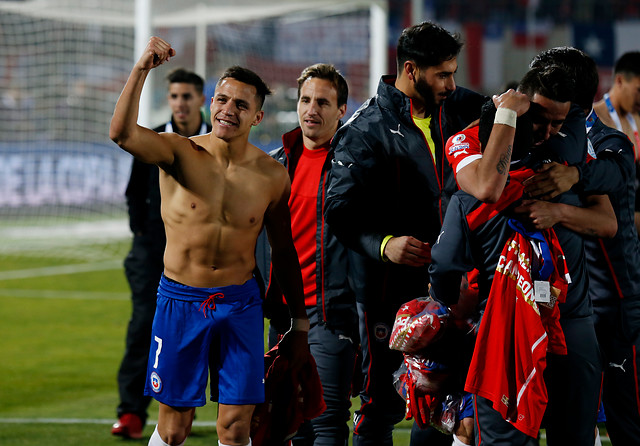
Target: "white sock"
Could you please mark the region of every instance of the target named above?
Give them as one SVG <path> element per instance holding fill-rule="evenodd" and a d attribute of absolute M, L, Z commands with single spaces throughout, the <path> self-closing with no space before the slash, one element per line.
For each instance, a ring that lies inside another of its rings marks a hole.
<path fill-rule="evenodd" d="M 163 441 L 158 432 L 157 424 L 155 428 L 155 429 L 149 441 L 148 446 L 171 446 L 169 445 Z"/>
<path fill-rule="evenodd" d="M 596 425 L 595 432 L 595 441 L 594 445 L 597 446 L 602 446 L 602 444 L 600 436 L 598 427 Z"/>
<path fill-rule="evenodd" d="M 219 441 L 218 440 L 218 445 L 221 446 L 229 446 L 224 444 Z M 249 442 L 246 446 L 251 446 L 252 444 L 251 438 L 250 437 Z"/>
<path fill-rule="evenodd" d="M 454 433 L 453 435 L 453 439 L 452 446 L 471 446 L 464 443 L 463 443 Z"/>
<path fill-rule="evenodd" d="M 149 446 L 170 446 L 170 445 L 164 442 L 159 434 L 157 424 L 154 431 L 154 432 L 150 438 L 148 445 Z M 181 443 L 179 446 L 185 445 L 186 439 L 185 442 Z"/>

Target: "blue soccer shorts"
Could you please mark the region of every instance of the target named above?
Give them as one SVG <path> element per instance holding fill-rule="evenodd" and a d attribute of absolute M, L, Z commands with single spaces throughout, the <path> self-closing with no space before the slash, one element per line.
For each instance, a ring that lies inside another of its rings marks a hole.
<path fill-rule="evenodd" d="M 262 299 L 255 278 L 243 284 L 214 288 L 197 288 L 184 285 L 167 278 L 163 275 L 158 289 L 156 313 L 154 318 L 145 389 L 145 395 L 150 396 L 162 403 L 174 407 L 195 407 L 206 405 L 207 372 L 211 373 L 211 400 L 230 405 L 258 404 L 264 401 L 264 338 Z"/>

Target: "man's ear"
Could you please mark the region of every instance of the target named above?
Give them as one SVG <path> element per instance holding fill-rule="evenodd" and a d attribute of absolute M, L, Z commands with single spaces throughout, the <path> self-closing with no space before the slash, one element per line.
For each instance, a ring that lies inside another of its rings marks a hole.
<path fill-rule="evenodd" d="M 614 80 L 614 84 L 618 86 L 619 88 L 622 84 L 624 79 L 623 76 L 623 75 L 618 73 L 618 74 L 615 75 Z"/>
<path fill-rule="evenodd" d="M 404 62 L 403 67 L 404 72 L 407 77 L 410 81 L 414 81 L 417 75 L 416 70 L 417 72 L 417 67 L 414 61 L 409 60 Z"/>
<path fill-rule="evenodd" d="M 339 107 L 339 117 L 337 118 L 341 119 L 345 116 L 347 109 L 347 104 L 345 103 Z"/>
<path fill-rule="evenodd" d="M 252 121 L 252 126 L 257 126 L 262 120 L 264 116 L 264 112 L 265 111 L 261 110 L 256 114 L 256 116 L 253 122 Z"/>

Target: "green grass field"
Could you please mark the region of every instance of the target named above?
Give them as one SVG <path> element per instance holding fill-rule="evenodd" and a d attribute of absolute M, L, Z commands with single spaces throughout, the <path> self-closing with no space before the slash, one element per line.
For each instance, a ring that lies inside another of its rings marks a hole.
<path fill-rule="evenodd" d="M 0 278 L 9 271 L 22 271 L 22 279 L 0 279 L 0 356 L 3 360 L 0 366 L 0 444 L 8 446 L 19 445 L 115 445 L 124 441 L 110 435 L 110 424 L 115 421 L 115 408 L 118 403 L 116 375 L 123 350 L 126 326 L 131 310 L 127 284 L 119 261 L 110 269 L 91 272 L 55 274 L 62 265 L 58 262 L 43 258 L 1 258 L 0 263 Z M 189 443 L 196 445 L 215 444 L 215 404 L 210 404 L 198 411 L 198 422 Z M 124 242 L 119 250 L 123 260 L 129 244 Z M 154 403 L 150 409 L 151 418 L 155 418 L 157 407 Z M 152 426 L 144 433 L 151 434 Z"/>
<path fill-rule="evenodd" d="M 0 257 L 0 357 L 2 361 L 0 367 L 0 446 L 108 445 L 146 443 L 154 426 L 146 426 L 146 440 L 138 442 L 125 441 L 110 435 L 110 426 L 115 420 L 115 409 L 118 403 L 116 375 L 123 351 L 126 328 L 131 309 L 128 288 L 120 260 L 114 261 L 111 269 L 83 272 L 68 272 L 77 269 L 91 269 L 92 265 L 80 264 L 67 268 L 62 267 L 73 263 L 65 260 L 63 264 L 46 256 L 38 257 Z M 189 445 L 217 445 L 215 430 L 216 404 L 210 403 L 198 410 L 193 432 L 188 441 Z M 408 444 L 408 423 L 397 433 L 399 445 Z M 123 243 L 117 250 L 121 260 L 126 254 L 129 243 Z M 153 402 L 150 411 L 150 420 L 156 419 L 157 405 Z M 95 267 L 105 268 L 103 261 Z"/>
<path fill-rule="evenodd" d="M 0 445 L 7 446 L 75 445 L 80 446 L 94 445 L 147 444 L 157 413 L 157 405 L 153 402 L 150 408 L 150 425 L 145 428 L 146 438 L 141 441 L 126 441 L 110 435 L 110 428 L 115 419 L 115 409 L 118 403 L 116 375 L 123 351 L 126 328 L 131 309 L 127 282 L 121 265 L 128 248 L 128 242 L 123 242 L 115 249 L 118 256 L 111 261 L 89 264 L 55 261 L 48 256 L 36 257 L 0 257 L 0 378 Z M 216 404 L 210 403 L 198 410 L 193 432 L 186 444 L 192 445 L 214 445 L 218 443 L 215 432 Z M 411 422 L 405 421 L 398 425 L 394 437 L 394 445 L 408 445 Z"/>

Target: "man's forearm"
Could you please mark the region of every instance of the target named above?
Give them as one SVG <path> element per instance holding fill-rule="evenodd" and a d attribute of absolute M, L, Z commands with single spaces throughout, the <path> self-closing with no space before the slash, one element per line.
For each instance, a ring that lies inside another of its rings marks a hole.
<path fill-rule="evenodd" d="M 126 146 L 126 140 L 131 134 L 133 129 L 137 124 L 139 109 L 140 96 L 146 79 L 150 70 L 143 70 L 135 66 L 131 73 L 123 90 L 116 104 L 110 127 L 110 138 L 121 147 Z"/>

